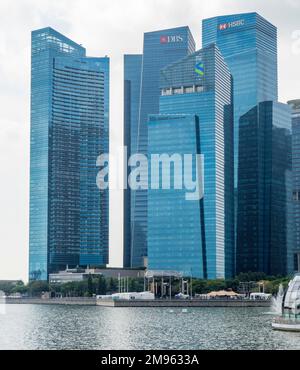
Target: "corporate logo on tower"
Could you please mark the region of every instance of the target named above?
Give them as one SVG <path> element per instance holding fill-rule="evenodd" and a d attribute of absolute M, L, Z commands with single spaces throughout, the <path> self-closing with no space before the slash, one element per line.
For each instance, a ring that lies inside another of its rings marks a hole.
<path fill-rule="evenodd" d="M 223 24 L 220 24 L 219 27 L 220 30 L 224 30 L 227 29 L 227 23 Z"/>
<path fill-rule="evenodd" d="M 198 75 L 202 77 L 204 74 L 204 63 L 201 61 L 199 62 L 195 65 L 195 71 Z"/>
<path fill-rule="evenodd" d="M 219 30 L 221 31 L 233 28 L 238 27 L 245 25 L 245 20 L 243 19 L 235 21 L 232 22 L 224 23 L 223 23 L 219 25 Z"/>
<path fill-rule="evenodd" d="M 160 43 L 162 44 L 175 43 L 179 43 L 184 41 L 183 37 L 179 35 L 169 36 L 165 36 L 165 35 L 160 37 Z"/>

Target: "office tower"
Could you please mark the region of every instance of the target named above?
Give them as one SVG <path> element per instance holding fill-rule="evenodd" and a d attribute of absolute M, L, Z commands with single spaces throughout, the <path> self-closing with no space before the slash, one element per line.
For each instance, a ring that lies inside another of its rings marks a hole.
<path fill-rule="evenodd" d="M 277 70 L 277 28 L 271 24 L 257 13 L 247 13 L 224 16 L 219 16 L 203 20 L 202 27 L 202 43 L 204 47 L 212 43 L 216 43 L 220 50 L 228 66 L 233 77 L 234 115 L 234 136 L 235 188 L 237 188 L 238 179 L 237 176 L 238 171 L 239 131 L 239 118 L 260 102 L 271 100 L 277 101 L 278 97 Z"/>
<path fill-rule="evenodd" d="M 141 78 L 142 58 L 144 56 L 137 54 L 131 55 L 124 55 L 124 145 L 127 151 L 125 156 L 126 164 L 126 167 L 131 154 L 137 153 L 138 126 L 140 99 Z M 131 267 L 131 234 L 132 230 L 131 215 L 133 208 L 131 193 L 131 191 L 127 186 L 124 191 L 124 250 L 123 263 L 124 267 Z"/>
<path fill-rule="evenodd" d="M 183 175 L 188 169 L 188 165 L 184 160 L 184 154 L 200 155 L 199 128 L 199 120 L 197 116 L 193 115 L 168 114 L 149 116 L 149 144 L 148 151 L 150 160 L 151 154 L 163 156 L 169 154 L 170 158 L 169 166 L 171 174 L 170 189 L 159 189 L 150 188 L 148 192 L 148 258 L 149 268 L 155 270 L 172 270 L 182 272 L 185 276 L 204 277 L 206 273 L 205 229 L 203 223 L 203 199 L 187 200 L 187 194 L 194 195 L 195 190 L 187 190 L 183 187 L 175 190 L 175 182 L 183 182 Z M 163 163 L 151 163 L 151 173 L 158 173 Z M 194 156 L 191 174 L 191 178 L 197 178 L 196 169 L 196 158 Z M 150 178 L 153 186 L 158 187 L 162 180 Z M 175 166 L 179 167 L 181 171 L 176 172 Z M 171 162 L 174 168 L 171 173 Z"/>
<path fill-rule="evenodd" d="M 164 190 L 150 189 L 148 195 L 148 263 L 150 269 L 176 270 L 195 277 L 213 279 L 233 276 L 234 267 L 234 229 L 233 162 L 232 139 L 233 135 L 232 98 L 232 81 L 230 72 L 218 48 L 212 44 L 163 69 L 161 73 L 161 91 L 159 115 L 150 117 L 148 131 L 149 155 L 166 153 L 170 155 L 177 153 L 181 155 L 201 153 L 202 158 L 203 197 L 199 200 L 186 200 L 182 192 L 176 189 Z"/>
<path fill-rule="evenodd" d="M 263 272 L 269 275 L 285 275 L 293 270 L 293 261 L 292 250 L 293 246 L 292 171 L 291 148 L 291 114 L 289 106 L 284 104 L 270 101 L 260 103 L 240 118 L 239 143 L 240 148 L 237 221 L 237 272 Z"/>
<path fill-rule="evenodd" d="M 294 248 L 293 252 L 294 258 L 294 271 L 300 272 L 300 99 L 294 100 L 288 102 L 292 109 L 292 160 L 293 182 L 293 206 L 294 214 L 293 218 L 294 224 Z"/>
<path fill-rule="evenodd" d="M 159 73 L 162 68 L 195 51 L 195 43 L 188 27 L 180 27 L 171 29 L 145 33 L 141 70 L 141 76 L 139 66 L 136 67 L 136 75 L 129 73 L 131 63 L 140 63 L 139 57 L 125 58 L 125 81 L 133 81 L 134 86 L 140 77 L 140 96 L 137 92 L 133 94 L 131 107 L 132 111 L 131 127 L 131 147 L 129 150 L 131 154 L 147 154 L 148 136 L 148 127 L 147 122 L 149 114 L 157 114 L 159 111 L 159 97 L 160 93 L 159 84 Z M 123 236 L 126 239 L 124 255 L 127 260 L 126 265 L 132 267 L 138 267 L 147 264 L 146 260 L 147 254 L 147 190 L 140 189 L 135 191 L 130 191 L 131 205 L 130 213 L 127 206 L 124 207 L 129 211 L 125 215 L 125 225 L 130 224 L 131 233 L 130 238 Z M 136 99 L 139 99 L 138 108 L 138 120 L 136 120 L 137 106 Z M 129 97 L 125 97 L 125 107 Z M 124 199 L 128 201 L 128 192 Z"/>
<path fill-rule="evenodd" d="M 96 183 L 97 172 L 96 161 L 99 154 L 108 150 L 109 58 L 87 58 L 85 49 L 51 28 L 45 28 L 32 32 L 31 102 L 31 156 L 30 179 L 30 219 L 29 280 L 46 280 L 49 273 L 70 266 L 94 264 L 106 264 L 108 260 L 108 192 L 98 190 Z"/>

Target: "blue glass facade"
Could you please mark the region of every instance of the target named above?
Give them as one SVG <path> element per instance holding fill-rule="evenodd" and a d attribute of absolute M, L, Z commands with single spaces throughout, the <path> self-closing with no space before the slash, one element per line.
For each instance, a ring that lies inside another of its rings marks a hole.
<path fill-rule="evenodd" d="M 187 189 L 174 189 L 173 184 L 178 181 L 183 181 L 182 174 L 172 170 L 170 178 L 171 185 L 170 189 L 163 189 L 157 190 L 150 188 L 148 192 L 148 256 L 149 268 L 155 270 L 167 270 L 180 271 L 186 276 L 202 277 L 206 275 L 205 236 L 203 222 L 203 199 L 190 201 L 186 199 Z M 148 155 L 167 155 L 171 156 L 181 154 L 181 172 L 190 171 L 183 159 L 184 154 L 193 154 L 192 179 L 196 178 L 195 154 L 200 154 L 199 127 L 199 121 L 197 117 L 192 115 L 164 115 L 150 116 L 148 129 L 149 137 Z M 151 163 L 151 171 L 155 172 L 160 170 L 161 163 Z M 180 143 L 177 141 L 180 136 Z"/>
<path fill-rule="evenodd" d="M 149 232 L 148 239 L 149 269 L 167 269 L 171 268 L 182 271 L 193 270 L 193 276 L 212 279 L 233 275 L 234 267 L 234 209 L 233 186 L 233 154 L 232 150 L 233 120 L 231 108 L 232 96 L 232 82 L 230 73 L 218 48 L 214 44 L 195 53 L 161 70 L 161 80 L 160 115 L 153 124 L 150 119 L 148 140 L 149 147 L 158 150 L 160 144 L 162 152 L 172 152 L 175 141 L 177 145 L 177 153 L 183 153 L 186 149 L 190 154 L 192 146 L 185 147 L 185 141 L 181 140 L 183 123 L 172 124 L 174 114 L 188 114 L 195 115 L 199 121 L 199 149 L 204 158 L 203 170 L 204 174 L 204 196 L 202 200 L 202 214 L 199 222 L 197 218 L 195 224 L 187 225 L 190 220 L 190 208 L 199 215 L 199 202 L 193 201 L 186 201 L 186 205 L 181 209 L 176 207 L 176 203 L 180 204 L 182 195 L 175 192 L 176 198 L 168 200 L 164 191 L 149 191 L 148 226 Z M 197 255 L 197 259 L 203 259 L 197 269 L 192 263 L 189 268 L 190 260 L 181 259 L 180 254 L 184 245 L 187 249 L 196 247 L 194 251 Z M 170 116 L 170 122 L 166 125 L 162 118 Z M 175 220 L 185 218 L 185 211 L 187 219 L 184 224 Z M 176 266 L 172 262 L 174 254 L 177 254 Z M 186 135 L 192 136 L 193 132 L 189 128 Z M 162 131 L 160 138 L 157 132 L 160 126 Z M 172 202 L 172 208 L 168 208 L 166 202 Z M 167 248 L 175 250 L 169 255 Z M 161 207 L 152 206 L 159 203 L 159 197 Z M 190 234 L 185 243 L 186 232 Z M 189 244 L 190 240 L 194 240 L 193 245 Z M 170 221 L 174 227 L 168 227 Z"/>
<path fill-rule="evenodd" d="M 90 264 L 108 263 L 108 193 L 101 194 L 96 185 L 97 168 L 96 163 L 97 155 L 108 150 L 108 110 L 109 58 L 87 58 L 83 47 L 50 28 L 32 31 L 31 107 L 31 157 L 30 180 L 30 229 L 29 262 L 29 279 L 46 280 L 49 273 L 69 265 Z"/>
<path fill-rule="evenodd" d="M 137 143 L 138 135 L 138 121 L 139 117 L 140 95 L 141 81 L 142 59 L 143 56 L 138 54 L 133 54 L 131 55 L 124 55 L 124 145 L 127 149 L 126 158 L 126 164 L 128 162 L 130 155 L 137 152 L 138 142 Z M 133 246 L 131 242 L 132 228 L 132 212 L 134 208 L 132 202 L 131 191 L 128 187 L 124 192 L 124 248 L 123 263 L 124 267 L 130 267 L 132 263 L 131 259 Z"/>
<path fill-rule="evenodd" d="M 240 118 L 239 142 L 240 148 L 237 223 L 237 272 L 255 271 L 263 272 L 269 275 L 285 275 L 293 271 L 293 232 L 292 181 L 291 136 L 291 113 L 288 105 L 270 101 L 260 103 Z"/>
<path fill-rule="evenodd" d="M 80 169 L 81 177 L 80 200 L 80 266 L 93 265 L 104 265 L 108 263 L 109 257 L 109 190 L 99 190 L 95 185 L 95 179 L 100 168 L 95 168 L 95 158 L 102 153 L 109 153 L 109 81 L 110 61 L 108 57 L 98 58 L 92 57 L 84 58 L 84 62 L 88 65 L 88 69 L 97 71 L 97 74 L 101 73 L 101 86 L 97 80 L 95 73 L 90 76 L 90 85 L 83 81 L 83 84 L 87 84 L 86 93 L 90 99 L 83 102 L 86 104 L 86 117 L 80 117 L 81 124 Z"/>
<path fill-rule="evenodd" d="M 202 27 L 202 45 L 204 47 L 212 43 L 216 43 L 230 69 L 233 78 L 234 94 L 234 148 L 235 166 L 235 189 L 237 186 L 238 180 L 237 175 L 238 171 L 239 129 L 239 118 L 260 102 L 271 100 L 277 101 L 278 97 L 277 66 L 277 28 L 271 24 L 257 13 L 246 13 L 233 15 L 219 16 L 203 20 Z"/>
<path fill-rule="evenodd" d="M 136 144 L 137 153 L 147 154 L 148 138 L 148 127 L 147 122 L 149 114 L 155 114 L 159 113 L 159 97 L 160 93 L 159 82 L 159 75 L 162 68 L 195 51 L 195 43 L 188 27 L 179 27 L 177 28 L 145 33 L 144 36 L 144 46 L 143 51 L 141 80 L 138 113 L 138 125 L 137 130 L 134 126 L 136 122 L 132 121 L 131 132 L 131 137 L 134 138 L 134 132 L 137 132 L 137 143 L 133 141 L 132 154 Z M 131 217 L 130 264 L 133 267 L 144 266 L 144 259 L 147 255 L 147 191 L 142 189 L 131 192 Z M 136 82 L 138 77 L 134 77 Z"/>
<path fill-rule="evenodd" d="M 293 200 L 294 214 L 293 218 L 294 224 L 294 248 L 293 252 L 294 256 L 294 271 L 300 272 L 300 99 L 294 100 L 288 102 L 292 109 L 292 159 L 293 181 Z"/>

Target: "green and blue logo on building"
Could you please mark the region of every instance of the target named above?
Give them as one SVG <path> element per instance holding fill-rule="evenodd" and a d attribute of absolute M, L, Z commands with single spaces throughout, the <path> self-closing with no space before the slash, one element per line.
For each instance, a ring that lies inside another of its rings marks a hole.
<path fill-rule="evenodd" d="M 198 75 L 203 76 L 204 74 L 204 63 L 200 61 L 201 62 L 198 62 L 195 66 L 195 71 Z"/>

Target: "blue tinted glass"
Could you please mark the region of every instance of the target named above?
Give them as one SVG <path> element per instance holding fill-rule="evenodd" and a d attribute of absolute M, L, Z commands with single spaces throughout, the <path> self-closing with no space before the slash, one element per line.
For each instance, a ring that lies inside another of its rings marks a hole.
<path fill-rule="evenodd" d="M 87 58 L 83 47 L 50 28 L 46 28 L 32 32 L 31 120 L 31 158 L 30 181 L 30 217 L 29 278 L 46 280 L 49 273 L 66 267 L 66 265 L 75 266 L 81 264 L 106 263 L 108 256 L 108 193 L 100 194 L 96 184 L 97 167 L 96 160 L 99 153 L 108 151 L 108 80 L 109 58 Z"/>

